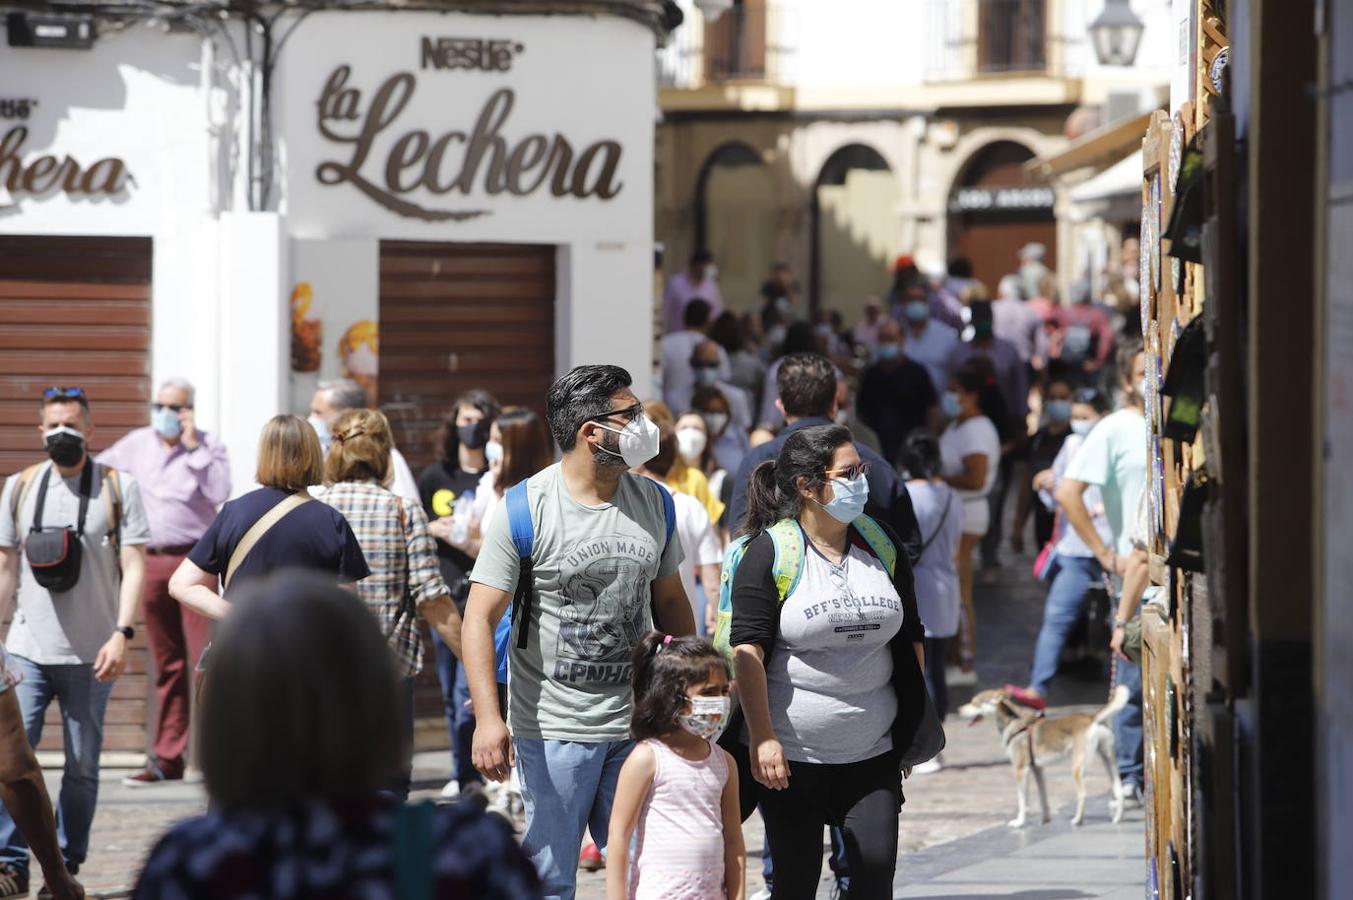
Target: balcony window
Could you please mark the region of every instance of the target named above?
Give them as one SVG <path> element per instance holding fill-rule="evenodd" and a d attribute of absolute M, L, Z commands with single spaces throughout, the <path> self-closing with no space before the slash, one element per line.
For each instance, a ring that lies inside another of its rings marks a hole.
<path fill-rule="evenodd" d="M 978 7 L 978 71 L 984 73 L 1045 71 L 1047 65 L 1047 40 L 1045 0 L 980 0 Z"/>
<path fill-rule="evenodd" d="M 706 82 L 720 82 L 738 80 L 765 80 L 767 76 L 767 3 L 763 0 L 735 0 L 735 4 L 714 22 L 704 25 L 704 57 Z"/>

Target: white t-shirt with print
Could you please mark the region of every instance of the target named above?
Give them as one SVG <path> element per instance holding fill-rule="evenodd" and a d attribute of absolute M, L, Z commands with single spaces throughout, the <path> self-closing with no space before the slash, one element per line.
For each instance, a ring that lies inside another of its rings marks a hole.
<path fill-rule="evenodd" d="M 704 595 L 696 583 L 697 566 L 721 564 L 723 556 L 722 549 L 706 510 L 700 502 L 691 496 L 675 491 L 663 483 L 664 488 L 673 496 L 676 516 L 676 531 L 685 556 L 679 567 L 679 574 L 697 625 L 697 630 L 703 630 Z"/>

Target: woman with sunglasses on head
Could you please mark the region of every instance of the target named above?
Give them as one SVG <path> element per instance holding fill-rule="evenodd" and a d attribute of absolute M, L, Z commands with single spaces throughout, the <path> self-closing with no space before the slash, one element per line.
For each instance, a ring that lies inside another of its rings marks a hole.
<path fill-rule="evenodd" d="M 729 726 L 730 737 L 743 743 L 766 829 L 775 872 L 773 898 L 812 898 L 816 892 L 821 867 L 823 826 L 843 829 L 853 898 L 890 898 L 896 860 L 902 756 L 918 733 L 927 698 L 922 672 L 924 631 L 896 535 L 863 512 L 868 493 L 867 472 L 847 428 L 827 424 L 791 433 L 775 460 L 762 463 L 752 474 L 741 532 L 752 536 L 733 576 L 731 638 L 744 720 Z"/>

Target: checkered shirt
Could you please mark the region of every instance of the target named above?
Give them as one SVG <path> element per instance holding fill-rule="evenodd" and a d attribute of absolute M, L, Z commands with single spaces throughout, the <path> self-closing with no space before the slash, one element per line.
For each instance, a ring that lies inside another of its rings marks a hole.
<path fill-rule="evenodd" d="M 422 671 L 424 650 L 417 611 L 426 602 L 448 594 L 448 589 L 440 573 L 434 540 L 428 531 L 428 520 L 421 506 L 407 502 L 373 481 L 341 482 L 326 488 L 312 490 L 313 495 L 344 515 L 360 545 L 372 574 L 357 583 L 358 594 L 376 616 L 394 655 L 401 675 L 411 677 Z M 407 585 L 414 609 L 395 625 Z"/>

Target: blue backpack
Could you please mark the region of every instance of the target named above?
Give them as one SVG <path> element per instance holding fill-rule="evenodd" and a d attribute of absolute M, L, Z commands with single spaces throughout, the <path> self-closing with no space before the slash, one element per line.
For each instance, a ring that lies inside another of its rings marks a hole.
<path fill-rule="evenodd" d="M 797 585 L 802 575 L 806 547 L 802 531 L 796 519 L 782 519 L 764 530 L 772 540 L 775 552 L 772 571 L 779 602 L 783 603 Z M 734 575 L 745 554 L 748 544 L 757 534 L 744 535 L 732 541 L 725 552 L 721 576 L 719 605 L 713 645 L 732 664 L 732 649 L 730 639 L 732 603 L 731 598 Z M 861 514 L 850 525 L 862 537 L 873 553 L 882 563 L 891 577 L 895 575 L 898 554 L 895 545 L 881 525 L 870 516 Z"/>
<path fill-rule="evenodd" d="M 495 650 L 498 683 L 506 684 L 508 679 L 508 660 L 514 625 L 517 632 L 516 647 L 521 650 L 527 647 L 531 609 L 535 599 L 533 569 L 534 528 L 528 498 L 528 480 L 524 479 L 506 491 L 505 502 L 513 543 L 521 562 L 516 590 L 513 600 L 498 623 L 495 633 Z M 676 527 L 675 503 L 671 494 L 665 487 L 654 483 L 653 488 L 657 490 L 662 500 L 666 530 L 665 542 L 670 542 Z"/>

